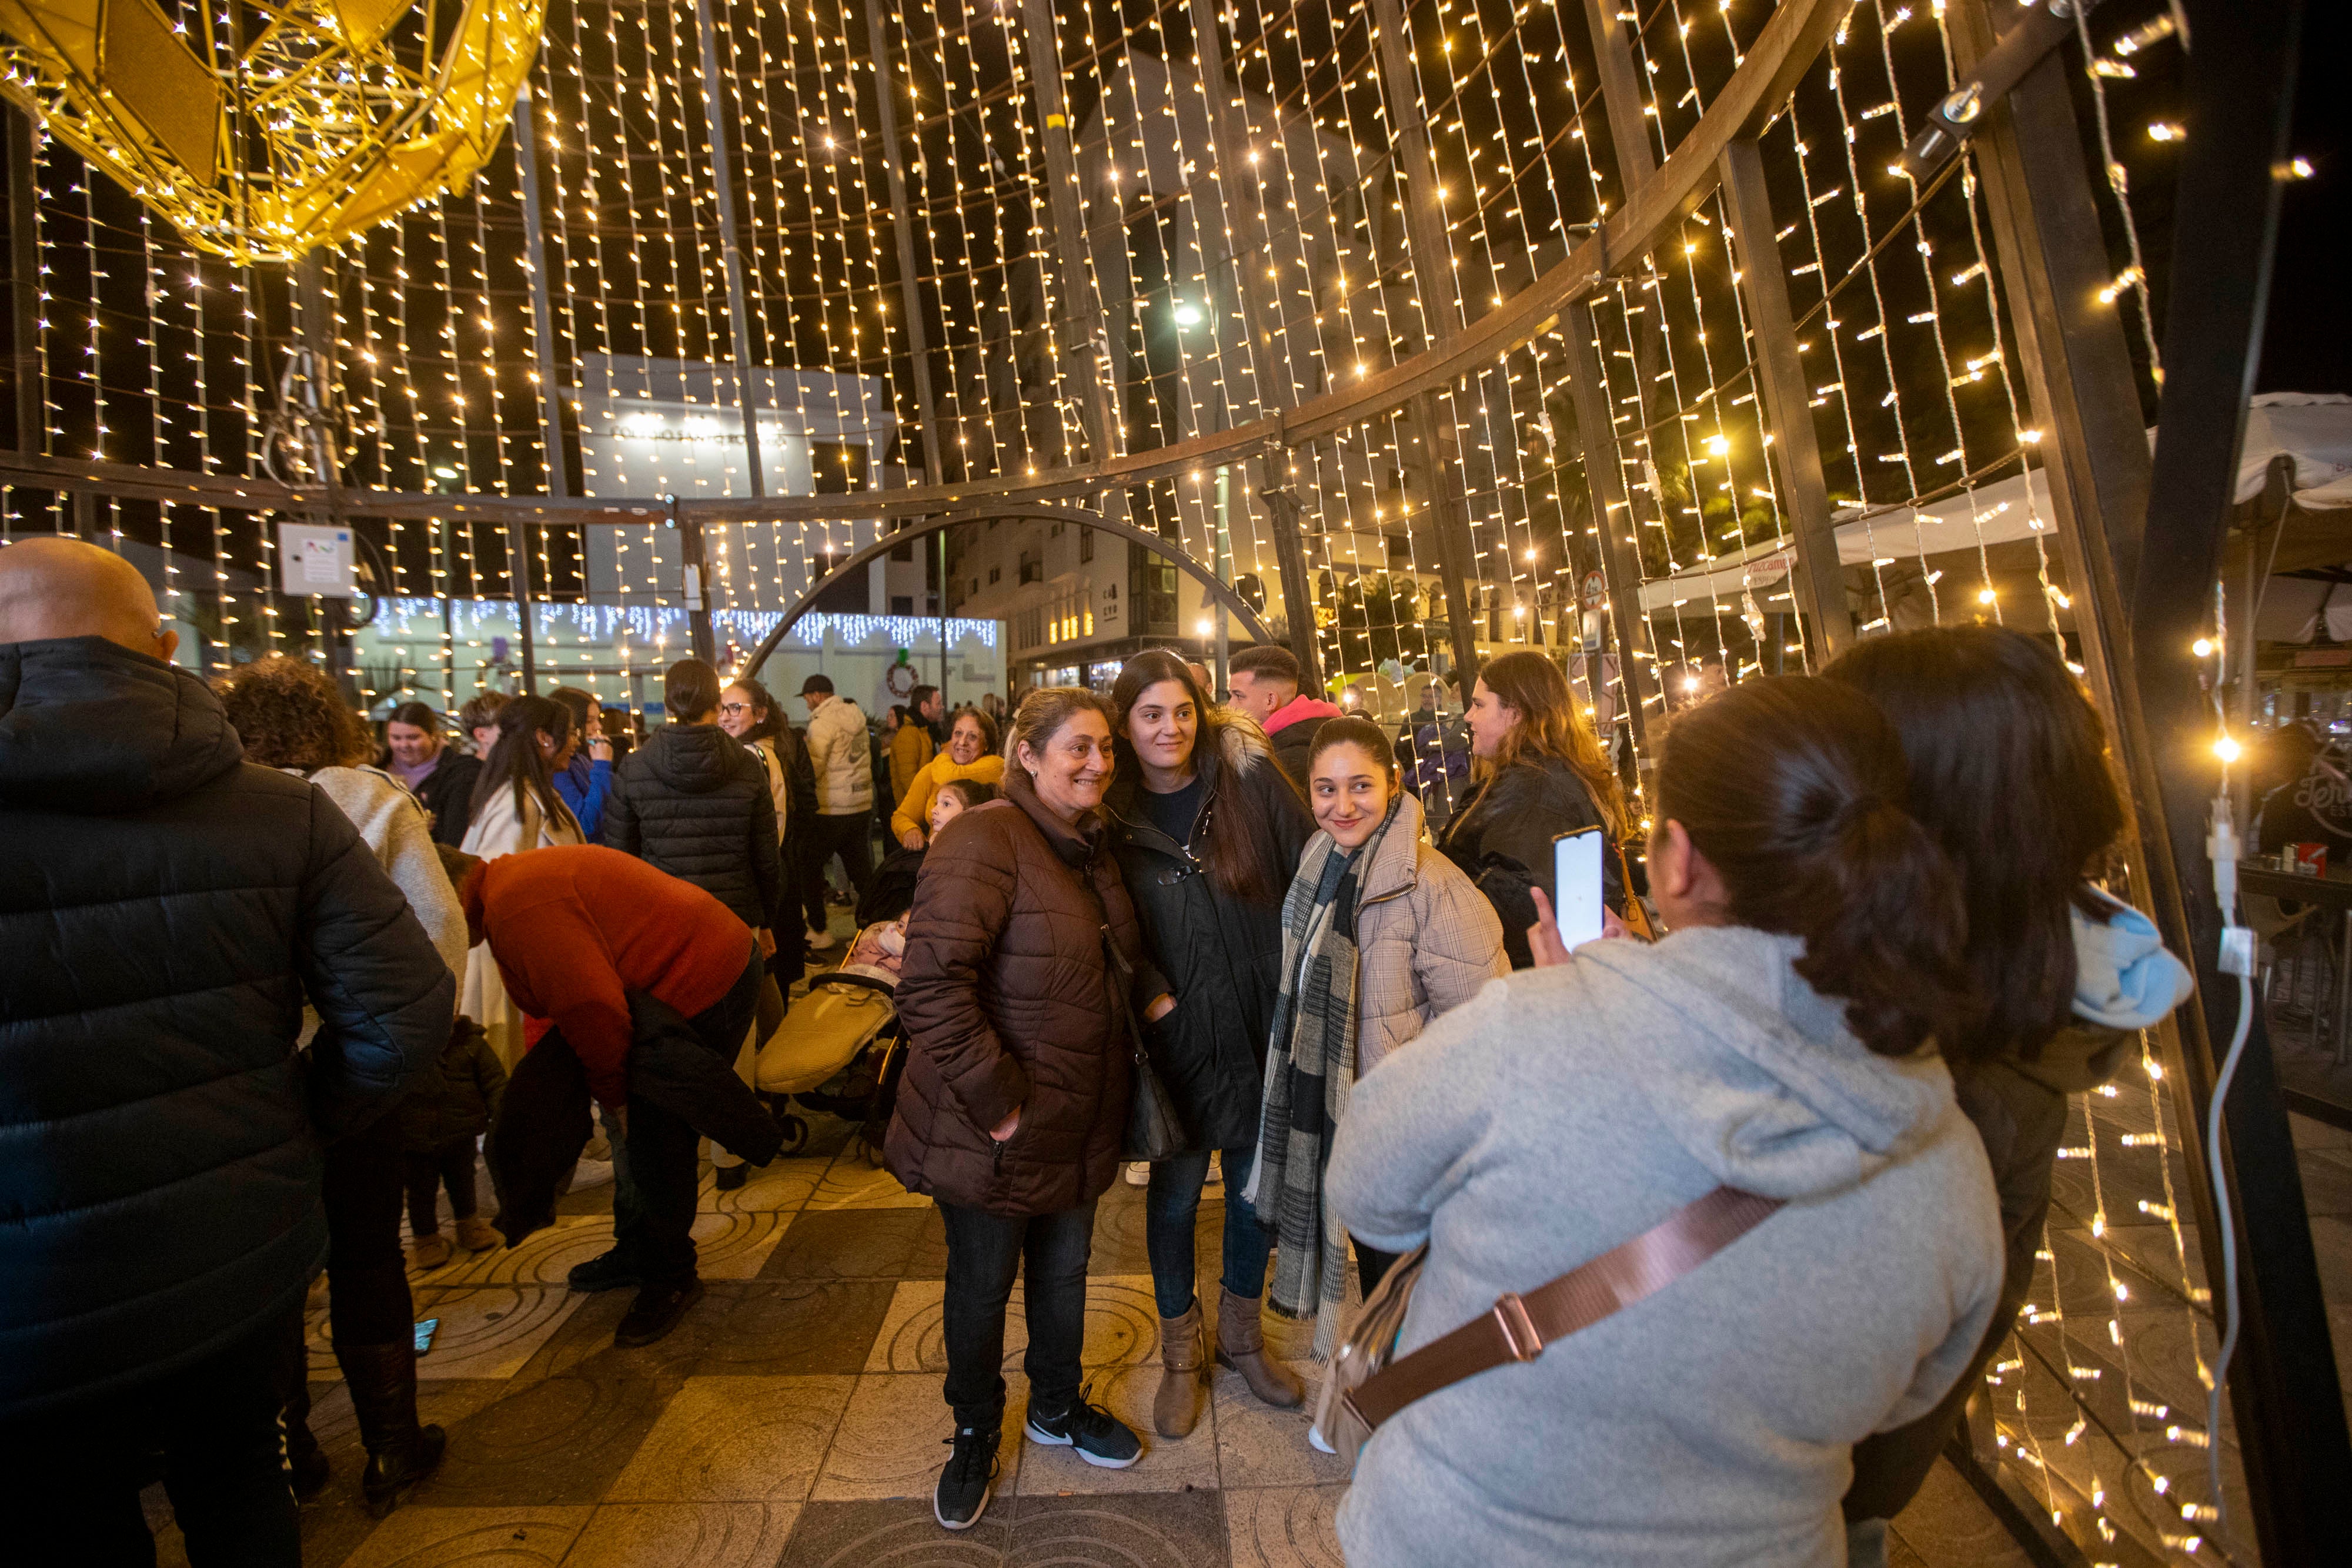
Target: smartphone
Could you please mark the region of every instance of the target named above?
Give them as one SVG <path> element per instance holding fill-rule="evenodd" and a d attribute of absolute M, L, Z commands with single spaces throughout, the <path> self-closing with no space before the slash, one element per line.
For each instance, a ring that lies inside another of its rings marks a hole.
<path fill-rule="evenodd" d="M 417 1321 L 415 1324 L 415 1354 L 423 1354 L 428 1351 L 438 1325 L 438 1318 Z"/>
<path fill-rule="evenodd" d="M 1570 949 L 1603 936 L 1602 856 L 1605 840 L 1601 827 L 1593 826 L 1557 835 L 1553 841 L 1555 858 L 1555 890 L 1551 897 L 1561 940 Z"/>

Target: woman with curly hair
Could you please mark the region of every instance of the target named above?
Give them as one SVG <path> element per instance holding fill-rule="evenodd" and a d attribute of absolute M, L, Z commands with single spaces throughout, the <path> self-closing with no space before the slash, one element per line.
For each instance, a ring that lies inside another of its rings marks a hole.
<path fill-rule="evenodd" d="M 444 1445 L 442 1428 L 417 1422 L 413 1311 L 399 1230 L 406 1170 L 403 1152 L 381 1124 L 326 1145 L 321 1190 L 328 1221 L 331 1338 L 350 1390 L 368 1459 L 361 1482 L 367 1503 L 380 1515 L 439 1465 Z M 466 922 L 419 805 L 392 777 L 366 762 L 372 738 L 330 675 L 305 661 L 278 655 L 244 666 L 217 684 L 225 713 L 243 741 L 247 760 L 308 779 L 343 811 L 404 895 L 446 964 L 461 975 L 466 962 Z M 328 1465 L 307 1428 L 307 1388 L 298 1343 L 289 1348 L 288 1446 L 296 1485 L 306 1495 L 324 1486 Z"/>

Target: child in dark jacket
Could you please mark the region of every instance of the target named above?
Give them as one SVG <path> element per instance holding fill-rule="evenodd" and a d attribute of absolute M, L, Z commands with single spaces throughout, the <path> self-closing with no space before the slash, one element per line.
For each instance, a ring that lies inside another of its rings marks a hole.
<path fill-rule="evenodd" d="M 496 1116 L 508 1078 L 481 1025 L 460 1015 L 436 1067 L 387 1117 L 391 1136 L 403 1152 L 406 1166 L 408 1207 L 414 1241 L 411 1262 L 423 1270 L 439 1268 L 452 1257 L 451 1245 L 438 1231 L 438 1197 L 445 1184 L 449 1196 L 457 1245 L 475 1253 L 501 1245 L 501 1237 L 478 1212 L 476 1176 L 477 1141 Z"/>

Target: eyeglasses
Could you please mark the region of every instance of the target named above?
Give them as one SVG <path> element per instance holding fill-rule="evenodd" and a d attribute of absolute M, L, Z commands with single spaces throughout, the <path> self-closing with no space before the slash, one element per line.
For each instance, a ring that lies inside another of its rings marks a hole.
<path fill-rule="evenodd" d="M 742 716 L 751 711 L 751 705 L 743 703 L 722 703 L 718 709 L 720 713 L 730 716 Z"/>

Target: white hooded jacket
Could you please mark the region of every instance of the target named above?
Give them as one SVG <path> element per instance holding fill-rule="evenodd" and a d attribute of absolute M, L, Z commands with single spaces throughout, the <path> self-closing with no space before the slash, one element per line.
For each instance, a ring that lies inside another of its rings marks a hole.
<path fill-rule="evenodd" d="M 1685 930 L 1654 946 L 1622 939 L 1585 944 L 1564 967 L 1519 972 L 1492 983 L 1359 1082 L 1330 1158 L 1329 1197 L 1338 1218 L 1363 1243 L 1395 1252 L 1432 1244 L 1398 1349 L 1407 1352 L 1632 1238 L 1719 1184 L 1786 1200 L 1786 1207 L 1682 1280 L 1546 1349 L 1536 1362 L 1496 1367 L 1422 1398 L 1385 1423 L 1365 1450 L 1337 1523 L 1350 1567 L 1831 1568 L 1846 1559 L 1841 1507 L 1855 1441 L 1931 1409 L 1968 1364 L 1995 1306 L 2002 1274 L 2002 1235 L 1987 1157 L 1932 1050 L 1901 1060 L 1873 1054 L 1845 1027 L 1843 1003 L 1819 997 L 1793 969 L 1799 939 L 1726 926 Z"/>
<path fill-rule="evenodd" d="M 815 781 L 819 814 L 829 816 L 850 815 L 870 810 L 873 804 L 872 758 L 865 716 L 853 701 L 836 695 L 820 706 L 811 716 L 806 728 L 806 744 Z"/>

